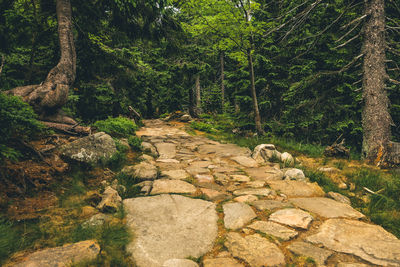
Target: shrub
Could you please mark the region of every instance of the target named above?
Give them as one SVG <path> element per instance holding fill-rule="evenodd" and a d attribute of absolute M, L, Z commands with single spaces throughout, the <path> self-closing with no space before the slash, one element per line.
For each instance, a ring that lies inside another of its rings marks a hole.
<path fill-rule="evenodd" d="M 128 137 L 131 135 L 133 135 L 138 128 L 133 121 L 127 118 L 121 117 L 113 118 L 109 117 L 108 119 L 95 122 L 94 125 L 98 130 L 106 133 L 114 137 Z"/>
<path fill-rule="evenodd" d="M 10 139 L 17 139 L 28 140 L 42 132 L 45 127 L 36 119 L 37 117 L 31 106 L 24 102 L 18 97 L 14 96 L 10 96 L 0 93 L 0 161 L 5 158 L 15 160 L 19 154 L 14 148 L 9 147 Z"/>
<path fill-rule="evenodd" d="M 136 151 L 140 151 L 141 149 L 141 145 L 142 141 L 139 137 L 135 136 L 131 136 L 128 138 L 128 142 L 132 149 Z"/>

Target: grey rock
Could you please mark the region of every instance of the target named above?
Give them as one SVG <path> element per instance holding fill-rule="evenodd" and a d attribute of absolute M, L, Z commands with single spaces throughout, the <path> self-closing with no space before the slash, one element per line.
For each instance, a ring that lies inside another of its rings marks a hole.
<path fill-rule="evenodd" d="M 150 163 L 146 162 L 142 162 L 138 164 L 133 166 L 127 166 L 122 169 L 121 172 L 133 177 L 134 177 L 140 180 L 154 180 L 156 179 L 158 174 L 157 167 Z"/>
<path fill-rule="evenodd" d="M 292 169 L 287 169 L 284 173 L 284 178 L 288 180 L 306 181 L 306 178 L 302 170 L 294 168 L 290 168 Z"/>
<path fill-rule="evenodd" d="M 269 220 L 279 223 L 287 225 L 292 227 L 304 229 L 308 229 L 309 226 L 313 219 L 313 217 L 308 213 L 299 209 L 290 208 L 286 209 L 279 210 L 270 215 Z"/>
<path fill-rule="evenodd" d="M 144 154 L 140 156 L 139 159 L 140 161 L 144 161 L 150 163 L 154 163 L 154 158 L 152 156 L 145 154 Z"/>
<path fill-rule="evenodd" d="M 245 169 L 245 171 L 252 179 L 257 180 L 266 181 L 277 180 L 281 180 L 284 178 L 284 174 L 281 170 L 271 167 L 260 167 L 258 168 L 251 168 Z"/>
<path fill-rule="evenodd" d="M 226 228 L 235 230 L 240 228 L 249 223 L 252 219 L 256 217 L 256 215 L 249 205 L 242 203 L 238 202 L 240 203 L 228 203 L 223 205 L 224 217 L 224 224 Z"/>
<path fill-rule="evenodd" d="M 121 198 L 116 190 L 109 186 L 108 186 L 103 193 L 101 202 L 98 204 L 97 208 L 100 210 L 104 212 L 108 212 L 113 213 L 117 211 L 121 204 L 122 199 Z"/>
<path fill-rule="evenodd" d="M 231 159 L 241 165 L 245 167 L 251 168 L 254 167 L 258 167 L 258 165 L 256 161 L 253 158 L 245 156 L 235 156 L 237 157 L 232 157 Z"/>
<path fill-rule="evenodd" d="M 298 241 L 300 242 L 295 242 L 290 244 L 287 248 L 287 249 L 296 254 L 312 258 L 320 267 L 320 265 L 324 265 L 326 261 L 333 253 L 332 251 L 314 246 L 309 243 Z"/>
<path fill-rule="evenodd" d="M 335 251 L 354 255 L 374 264 L 382 266 L 400 266 L 400 240 L 390 233 L 386 231 L 381 227 L 376 225 L 373 225 L 358 221 L 345 219 L 329 219 L 320 226 L 317 233 L 306 238 L 307 241 L 317 244 L 322 244 L 327 248 Z"/>
<path fill-rule="evenodd" d="M 280 161 L 286 166 L 293 166 L 295 165 L 295 161 L 293 157 L 290 153 L 286 152 L 285 152 L 281 154 Z"/>
<path fill-rule="evenodd" d="M 155 147 L 150 143 L 146 142 L 142 142 L 141 144 L 142 150 L 143 152 L 148 153 L 153 156 L 157 157 L 158 155 L 158 153 Z"/>
<path fill-rule="evenodd" d="M 176 155 L 176 145 L 171 143 L 156 143 L 155 145 L 159 155 L 160 160 L 161 159 L 171 159 L 175 157 Z"/>
<path fill-rule="evenodd" d="M 328 192 L 326 195 L 326 197 L 330 198 L 342 203 L 346 204 L 351 205 L 351 202 L 349 198 L 339 193 L 335 192 Z"/>
<path fill-rule="evenodd" d="M 82 222 L 82 227 L 85 228 L 92 227 L 96 227 L 101 226 L 108 221 L 110 221 L 112 217 L 108 215 L 101 213 L 93 215 L 93 216 L 89 219 L 83 223 Z"/>
<path fill-rule="evenodd" d="M 138 267 L 159 267 L 167 260 L 176 258 L 181 259 L 189 257 L 199 257 L 211 250 L 218 231 L 217 223 L 218 217 L 213 203 L 198 199 L 192 199 L 184 196 L 163 194 L 158 196 L 129 199 L 124 200 L 124 206 L 127 213 L 127 225 L 134 233 L 135 238 L 127 247 L 128 254 L 130 252 Z"/>
<path fill-rule="evenodd" d="M 239 196 L 235 198 L 234 197 L 234 201 L 238 202 L 242 202 L 243 203 L 256 201 L 259 199 L 256 196 L 252 195 L 241 195 L 243 196 Z"/>
<path fill-rule="evenodd" d="M 259 201 L 252 202 L 251 205 L 255 207 L 259 210 L 273 210 L 279 208 L 279 209 L 284 208 L 292 207 L 292 204 L 288 202 L 284 202 L 276 200 L 257 200 Z"/>
<path fill-rule="evenodd" d="M 369 265 L 361 263 L 359 263 L 345 262 L 347 263 L 343 262 L 341 263 L 339 263 L 335 266 L 338 267 L 368 267 Z"/>
<path fill-rule="evenodd" d="M 169 259 L 163 263 L 162 267 L 199 267 L 199 265 L 195 262 L 191 260 L 185 259 Z"/>
<path fill-rule="evenodd" d="M 89 136 L 81 138 L 77 140 L 70 143 L 64 145 L 60 147 L 60 152 L 62 156 L 68 159 L 89 164 L 93 164 L 97 163 L 102 159 L 109 160 L 117 151 L 116 146 L 114 141 L 111 136 L 108 135 L 103 132 L 99 132 Z"/>
<path fill-rule="evenodd" d="M 236 182 L 249 182 L 250 180 L 250 178 L 248 176 L 244 175 L 230 175 L 231 179 Z"/>
<path fill-rule="evenodd" d="M 272 190 L 267 188 L 242 188 L 244 189 L 239 189 L 234 191 L 233 194 L 237 196 L 244 195 L 251 195 L 268 196 L 272 196 L 276 195 L 275 191 Z"/>
<path fill-rule="evenodd" d="M 61 267 L 65 267 L 69 266 L 74 263 L 78 263 L 84 261 L 89 261 L 93 260 L 97 257 L 100 252 L 100 246 L 96 241 L 92 240 L 88 240 L 72 244 L 67 244 L 60 247 L 50 248 L 45 249 L 32 253 L 25 257 L 23 261 L 11 266 L 18 267 L 55 267 L 53 266 Z"/>
<path fill-rule="evenodd" d="M 218 257 L 220 258 L 211 259 L 207 259 L 203 261 L 203 266 L 206 267 L 222 267 L 220 266 L 229 267 L 244 267 L 244 265 L 240 263 L 236 260 L 232 258 L 228 257 Z"/>
<path fill-rule="evenodd" d="M 184 170 L 170 170 L 168 171 L 161 171 L 161 177 L 169 179 L 179 180 L 183 180 L 189 177 L 188 173 Z"/>
<path fill-rule="evenodd" d="M 185 114 L 181 116 L 179 120 L 182 122 L 188 122 L 192 120 L 192 117 L 190 116 L 191 115 Z"/>
<path fill-rule="evenodd" d="M 247 227 L 261 232 L 262 232 L 266 234 L 271 235 L 280 239 L 284 241 L 287 241 L 297 236 L 299 234 L 294 230 L 289 228 L 281 225 L 280 224 L 268 221 L 256 221 Z"/>
<path fill-rule="evenodd" d="M 159 179 L 159 180 L 154 181 L 152 191 L 151 189 L 151 194 L 175 193 L 186 194 L 191 194 L 196 192 L 196 187 L 191 184 L 184 181 L 178 180 Z"/>
<path fill-rule="evenodd" d="M 319 196 L 323 196 L 326 194 L 325 193 L 322 189 L 317 183 L 308 183 L 300 181 L 290 181 L 284 180 L 282 181 L 267 181 L 267 182 L 272 189 L 276 191 L 279 191 L 289 197 L 306 197 Z"/>
<path fill-rule="evenodd" d="M 268 161 L 274 156 L 280 159 L 280 153 L 278 152 L 273 144 L 261 144 L 257 146 L 256 146 L 252 154 L 252 158 L 258 162 L 259 163 L 266 162 L 264 161 Z"/>
<path fill-rule="evenodd" d="M 314 213 L 322 217 L 327 218 L 334 218 L 339 217 L 357 219 L 365 217 L 366 216 L 354 209 L 350 206 L 346 204 L 338 202 L 334 200 L 327 198 L 323 198 L 320 197 L 316 198 L 295 198 L 290 200 L 294 205 L 301 208 Z"/>
<path fill-rule="evenodd" d="M 216 145 L 207 144 L 203 145 L 198 146 L 198 152 L 201 154 L 215 154 L 216 157 L 227 157 L 241 155 L 246 156 L 250 156 L 251 152 L 248 148 L 240 147 L 236 145 L 232 144 L 222 144 Z"/>
<path fill-rule="evenodd" d="M 202 183 L 212 183 L 214 181 L 214 177 L 212 175 L 202 174 L 198 174 L 196 175 L 195 176 L 195 177 L 197 181 L 197 182 Z"/>
<path fill-rule="evenodd" d="M 247 262 L 250 266 L 254 267 L 269 266 L 280 266 L 285 264 L 284 256 L 281 250 L 277 246 L 266 239 L 257 234 L 251 235 L 244 237 L 237 233 L 231 232 L 227 234 L 225 245 L 232 254 L 233 256 L 241 259 Z"/>

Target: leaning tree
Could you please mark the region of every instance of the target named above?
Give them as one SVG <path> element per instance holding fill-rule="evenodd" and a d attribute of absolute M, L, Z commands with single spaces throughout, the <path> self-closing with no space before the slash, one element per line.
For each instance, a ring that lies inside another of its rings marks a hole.
<path fill-rule="evenodd" d="M 76 54 L 73 33 L 72 13 L 70 0 L 56 0 L 56 10 L 58 26 L 58 33 L 60 52 L 61 55 L 58 64 L 50 70 L 46 78 L 42 83 L 35 85 L 29 85 L 15 88 L 5 93 L 20 96 L 26 102 L 30 104 L 39 115 L 40 118 L 46 125 L 63 130 L 72 130 L 76 132 L 87 132 L 87 128 L 78 126 L 75 120 L 67 116 L 62 112 L 61 107 L 66 104 L 70 87 L 73 85 L 76 77 Z"/>

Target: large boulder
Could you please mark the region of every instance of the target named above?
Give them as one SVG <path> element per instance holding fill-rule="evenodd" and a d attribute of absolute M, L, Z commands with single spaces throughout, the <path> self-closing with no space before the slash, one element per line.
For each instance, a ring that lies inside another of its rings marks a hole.
<path fill-rule="evenodd" d="M 111 136 L 103 132 L 99 132 L 89 136 L 81 138 L 70 143 L 64 145 L 60 147 L 60 152 L 63 157 L 70 160 L 81 162 L 89 164 L 93 164 L 97 163 L 101 159 L 107 160 L 111 158 L 117 151 L 115 143 Z"/>
<path fill-rule="evenodd" d="M 258 162 L 259 163 L 263 163 L 261 162 L 269 161 L 271 158 L 276 157 L 279 161 L 281 157 L 281 153 L 280 152 L 276 150 L 275 146 L 272 144 L 261 144 L 257 146 L 256 146 L 252 154 L 252 158 Z"/>

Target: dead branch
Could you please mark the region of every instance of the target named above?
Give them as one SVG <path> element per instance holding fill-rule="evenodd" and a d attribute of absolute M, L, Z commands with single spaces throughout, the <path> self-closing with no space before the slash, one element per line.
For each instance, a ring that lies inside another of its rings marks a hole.
<path fill-rule="evenodd" d="M 341 29 L 344 29 L 357 22 L 361 20 L 362 20 L 367 17 L 367 14 L 364 14 L 364 15 L 353 20 L 347 24 L 341 27 Z"/>
<path fill-rule="evenodd" d="M 358 34 L 356 35 L 344 43 L 335 47 L 334 49 L 337 49 L 345 46 L 351 42 L 361 36 L 359 35 L 361 34 Z"/>
<path fill-rule="evenodd" d="M 338 43 L 340 42 L 352 32 L 360 25 L 361 21 L 360 21 L 347 32 L 337 40 L 334 42 Z"/>
<path fill-rule="evenodd" d="M 90 127 L 86 127 L 74 125 L 65 124 L 61 123 L 57 123 L 51 122 L 41 121 L 42 123 L 48 127 L 62 132 L 71 135 L 89 135 L 90 133 Z"/>

